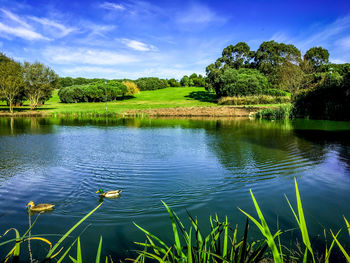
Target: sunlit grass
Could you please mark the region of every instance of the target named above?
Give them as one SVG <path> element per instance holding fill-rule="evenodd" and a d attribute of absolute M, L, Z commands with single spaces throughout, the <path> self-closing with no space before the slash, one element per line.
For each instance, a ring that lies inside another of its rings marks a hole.
<path fill-rule="evenodd" d="M 71 104 L 61 103 L 57 93 L 58 91 L 54 91 L 52 98 L 36 109 L 35 112 L 48 114 L 51 115 L 70 115 L 75 114 L 80 115 L 89 113 L 90 114 L 100 115 L 104 114 L 111 115 L 121 114 L 126 111 L 131 110 L 144 110 L 164 108 L 183 107 L 192 107 L 219 106 L 216 102 L 216 97 L 215 93 L 207 92 L 204 88 L 198 87 L 179 87 L 177 88 L 168 88 L 150 91 L 143 91 L 133 96 L 129 96 L 122 100 L 107 102 L 107 111 L 105 102 L 73 103 Z M 29 112 L 29 102 L 24 102 L 24 106 L 20 107 L 15 107 L 15 112 L 20 112 L 24 113 Z M 9 112 L 5 102 L 0 102 L 0 112 Z M 269 104 L 267 105 L 252 105 L 255 107 L 259 106 L 268 107 L 278 106 L 278 104 Z M 244 105 L 248 107 L 250 105 Z"/>

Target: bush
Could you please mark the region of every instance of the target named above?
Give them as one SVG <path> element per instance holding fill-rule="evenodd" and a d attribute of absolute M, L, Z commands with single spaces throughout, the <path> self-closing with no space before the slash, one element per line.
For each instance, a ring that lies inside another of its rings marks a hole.
<path fill-rule="evenodd" d="M 280 97 L 285 96 L 290 96 L 290 93 L 287 92 L 282 90 L 276 89 L 266 89 L 264 92 L 265 95 L 276 96 Z"/>
<path fill-rule="evenodd" d="M 130 81 L 123 81 L 122 84 L 126 86 L 127 90 L 126 96 L 127 95 L 132 95 L 140 93 L 140 91 L 138 87 L 134 82 Z"/>
<path fill-rule="evenodd" d="M 142 91 L 147 90 L 153 90 L 162 89 L 167 87 L 167 82 L 166 80 L 162 80 L 158 78 L 152 77 L 148 78 L 140 78 L 135 81 L 135 82 L 140 90 Z"/>
<path fill-rule="evenodd" d="M 308 117 L 316 119 L 348 120 L 350 119 L 349 115 L 350 109 L 350 73 L 342 77 L 339 73 L 335 72 L 333 74 L 327 73 L 323 79 L 314 87 L 299 91 L 296 95 L 294 99 L 295 112 L 298 117 Z"/>
<path fill-rule="evenodd" d="M 94 102 L 111 101 L 115 100 L 119 97 L 123 97 L 128 91 L 125 85 L 117 81 L 108 81 L 106 87 L 104 81 L 100 81 L 85 85 L 78 85 L 62 88 L 59 90 L 58 95 L 62 103 L 67 103 L 90 102 Z"/>
<path fill-rule="evenodd" d="M 218 104 L 221 105 L 245 105 L 264 104 L 272 104 L 289 103 L 291 102 L 291 98 L 287 96 L 278 96 L 280 97 L 265 95 L 256 96 L 252 95 L 254 96 L 240 96 L 226 97 L 222 97 L 218 100 Z"/>
<path fill-rule="evenodd" d="M 273 120 L 282 120 L 289 119 L 293 117 L 293 105 L 289 104 L 290 105 L 283 105 L 277 108 L 270 108 L 260 111 L 256 114 L 256 118 L 260 118 L 259 119 L 263 118 Z"/>
<path fill-rule="evenodd" d="M 267 78 L 261 73 L 257 70 L 243 68 L 238 70 L 230 68 L 224 70 L 217 70 L 207 77 L 211 81 L 207 82 L 211 89 L 213 88 L 219 97 L 226 96 L 245 96 L 252 95 L 263 94 L 267 88 L 268 84 Z"/>

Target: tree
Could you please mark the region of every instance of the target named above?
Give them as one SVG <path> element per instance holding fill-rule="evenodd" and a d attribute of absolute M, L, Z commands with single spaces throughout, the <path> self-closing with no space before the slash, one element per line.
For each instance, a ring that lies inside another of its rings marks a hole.
<path fill-rule="evenodd" d="M 313 66 L 317 69 L 319 67 L 328 63 L 329 61 L 329 54 L 328 50 L 321 47 L 312 47 L 306 52 L 304 56 L 304 60 L 310 61 Z"/>
<path fill-rule="evenodd" d="M 293 94 L 297 92 L 301 86 L 304 79 L 304 75 L 305 75 L 301 68 L 299 66 L 292 63 L 286 61 L 279 67 L 278 72 L 278 80 L 279 86 L 278 84 L 279 89 L 291 92 Z"/>
<path fill-rule="evenodd" d="M 0 92 L 1 96 L 6 100 L 9 105 L 10 112 L 13 113 L 13 106 L 16 99 L 20 94 L 23 87 L 23 83 L 22 68 L 20 64 L 11 60 L 0 63 Z"/>
<path fill-rule="evenodd" d="M 140 91 L 138 87 L 135 83 L 131 81 L 126 80 L 121 83 L 126 86 L 127 90 L 127 95 L 132 95 L 130 96 L 140 93 Z"/>
<path fill-rule="evenodd" d="M 169 86 L 172 87 L 181 87 L 181 85 L 176 79 L 172 78 L 173 79 L 169 79 L 168 82 Z"/>
<path fill-rule="evenodd" d="M 254 59 L 255 67 L 267 76 L 272 85 L 278 85 L 278 69 L 283 63 L 288 62 L 297 65 L 301 62 L 301 54 L 299 50 L 295 46 L 291 44 L 278 43 L 274 41 L 266 41 L 261 44 L 258 49 L 255 55 Z"/>
<path fill-rule="evenodd" d="M 183 77 L 180 81 L 181 86 L 185 87 L 189 86 L 189 81 L 190 83 L 189 77 L 186 75 L 184 76 Z"/>
<path fill-rule="evenodd" d="M 47 100 L 51 97 L 53 89 L 57 87 L 59 78 L 54 71 L 42 64 L 38 62 L 31 64 L 25 61 L 24 66 L 24 83 L 25 81 L 24 90 L 26 95 L 30 102 L 30 107 L 32 111 L 37 107 L 40 102 Z"/>
<path fill-rule="evenodd" d="M 238 69 L 242 67 L 248 67 L 251 61 L 254 56 L 254 51 L 250 51 L 250 47 L 244 42 L 240 42 L 235 45 L 230 45 L 223 49 L 222 56 L 219 60 L 221 60 L 220 61 L 224 67 L 228 67 Z"/>

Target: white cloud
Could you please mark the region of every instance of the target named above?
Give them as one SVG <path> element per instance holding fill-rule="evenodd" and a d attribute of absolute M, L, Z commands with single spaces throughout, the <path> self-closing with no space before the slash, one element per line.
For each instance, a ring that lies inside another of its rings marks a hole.
<path fill-rule="evenodd" d="M 7 35 L 9 35 L 19 37 L 28 40 L 50 40 L 49 38 L 45 37 L 39 33 L 36 32 L 26 28 L 20 27 L 11 27 L 4 24 L 0 22 L 0 32 L 4 33 Z"/>
<path fill-rule="evenodd" d="M 72 27 L 68 27 L 55 21 L 47 19 L 48 18 L 40 18 L 32 16 L 29 16 L 28 18 L 44 26 L 52 27 L 59 30 L 59 37 L 63 37 L 76 30 L 77 30 L 76 28 Z M 54 33 L 56 33 L 55 31 Z"/>
<path fill-rule="evenodd" d="M 145 43 L 138 41 L 130 39 L 129 39 L 123 38 L 125 39 L 121 39 L 121 42 L 130 48 L 137 51 L 152 51 L 156 50 L 156 47 L 152 45 L 149 45 Z"/>
<path fill-rule="evenodd" d="M 139 61 L 139 59 L 133 55 L 123 54 L 107 50 L 103 50 L 82 48 L 78 48 L 70 47 L 66 48 L 58 47 L 49 47 L 44 50 L 43 54 L 45 58 L 53 63 L 60 64 L 69 64 L 73 63 L 77 64 L 102 65 L 115 65 L 133 63 Z"/>
<path fill-rule="evenodd" d="M 1 8 L 0 10 L 11 20 L 15 22 L 23 27 L 28 28 L 26 29 L 30 29 L 31 27 L 30 25 L 26 23 L 26 22 L 16 15 L 9 11 Z"/>
<path fill-rule="evenodd" d="M 190 8 L 182 12 L 177 14 L 176 21 L 181 24 L 207 24 L 213 22 L 225 22 L 225 18 L 216 14 L 206 6 L 197 3 L 190 6 Z"/>
<path fill-rule="evenodd" d="M 100 5 L 100 7 L 105 9 L 112 10 L 125 10 L 125 7 L 123 5 L 110 2 L 104 2 L 104 3 Z"/>
<path fill-rule="evenodd" d="M 350 50 L 350 36 L 346 36 L 348 37 L 345 37 L 341 39 L 336 42 L 336 45 L 345 50 Z"/>

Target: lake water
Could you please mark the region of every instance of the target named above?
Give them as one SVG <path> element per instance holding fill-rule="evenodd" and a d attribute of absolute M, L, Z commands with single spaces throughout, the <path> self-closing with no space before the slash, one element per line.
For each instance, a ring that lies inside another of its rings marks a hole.
<path fill-rule="evenodd" d="M 285 229 L 296 227 L 296 223 L 285 199 L 284 194 L 295 204 L 294 178 L 297 178 L 311 238 L 314 243 L 322 243 L 323 228 L 337 230 L 344 226 L 343 214 L 350 220 L 350 122 L 340 122 L 300 120 L 289 122 L 280 122 L 245 120 L 181 119 L 89 119 L 0 118 L 0 236 L 9 228 L 16 227 L 22 234 L 28 227 L 28 216 L 25 206 L 31 199 L 37 203 L 46 202 L 56 204 L 53 211 L 40 215 L 31 234 L 63 234 L 81 218 L 100 203 L 96 191 L 100 188 L 106 190 L 123 189 L 119 199 L 108 200 L 72 234 L 65 246 L 82 232 L 82 249 L 87 263 L 95 256 L 100 235 L 103 235 L 103 254 L 120 259 L 134 256 L 134 241 L 145 241 L 145 236 L 134 226 L 134 222 L 167 241 L 172 241 L 171 223 L 161 200 L 173 208 L 188 226 L 186 210 L 198 218 L 203 232 L 207 232 L 209 225 L 209 216 L 217 214 L 222 220 L 227 215 L 231 224 L 243 229 L 245 218 L 237 206 L 256 216 L 249 192 L 252 189 L 272 230 L 276 230 L 277 217 L 280 228 Z M 47 249 L 46 244 L 32 240 L 32 251 L 35 258 L 40 258 Z M 10 245 L 0 248 L 1 259 L 11 249 Z M 261 237 L 255 227 L 251 224 L 251 238 Z M 57 241 L 57 236 L 47 236 L 50 241 Z M 293 241 L 299 235 L 294 231 Z M 291 234 L 284 234 L 287 240 Z M 24 245 L 23 254 L 27 250 Z"/>

